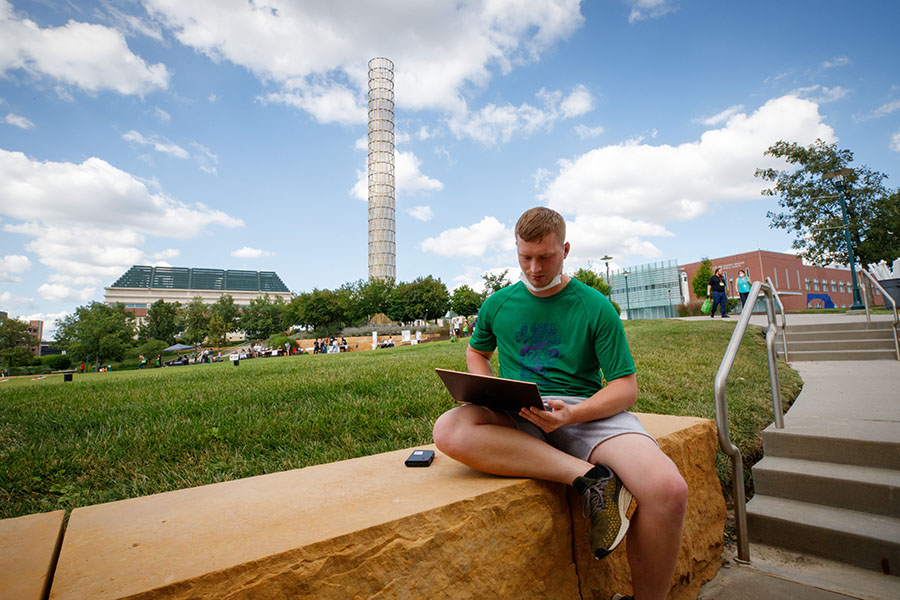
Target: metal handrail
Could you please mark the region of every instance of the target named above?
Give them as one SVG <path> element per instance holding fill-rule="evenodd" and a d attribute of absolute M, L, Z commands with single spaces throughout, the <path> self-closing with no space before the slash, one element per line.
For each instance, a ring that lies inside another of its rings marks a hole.
<path fill-rule="evenodd" d="M 780 300 L 780 296 L 771 280 L 767 275 L 766 282 L 771 288 L 781 316 L 781 335 L 783 344 L 784 358 L 785 363 L 789 361 L 788 352 L 788 347 L 786 339 L 786 321 L 785 312 L 782 301 Z"/>
<path fill-rule="evenodd" d="M 893 309 L 894 319 L 892 325 L 894 332 L 895 349 L 898 361 L 900 359 L 900 336 L 898 336 L 898 323 L 900 323 L 900 318 L 898 318 L 898 310 L 897 303 L 893 297 L 887 293 L 878 281 L 867 271 L 863 267 L 857 270 L 864 275 L 869 281 L 873 285 L 877 288 L 885 299 L 891 302 Z M 867 322 L 871 322 L 870 311 L 868 299 L 868 294 L 863 293 Z"/>
<path fill-rule="evenodd" d="M 741 342 L 752 315 L 752 309 L 761 291 L 765 293 L 767 309 L 768 325 L 766 332 L 766 345 L 775 424 L 777 428 L 784 428 L 782 405 L 775 349 L 775 339 L 777 332 L 774 304 L 774 287 L 767 283 L 757 281 L 752 284 L 747 303 L 744 307 L 726 350 L 715 379 L 716 420 L 719 445 L 723 452 L 731 458 L 739 561 L 749 562 L 749 542 L 747 532 L 747 519 L 742 457 L 740 451 L 730 440 L 725 385 Z"/>

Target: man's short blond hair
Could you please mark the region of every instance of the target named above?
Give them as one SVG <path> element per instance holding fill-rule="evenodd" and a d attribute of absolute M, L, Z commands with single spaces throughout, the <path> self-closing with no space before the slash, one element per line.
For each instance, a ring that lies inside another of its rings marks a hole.
<path fill-rule="evenodd" d="M 535 207 L 522 214 L 517 223 L 515 229 L 516 236 L 526 242 L 538 240 L 548 233 L 555 233 L 561 245 L 566 241 L 566 225 L 562 216 L 554 210 L 544 207 Z"/>

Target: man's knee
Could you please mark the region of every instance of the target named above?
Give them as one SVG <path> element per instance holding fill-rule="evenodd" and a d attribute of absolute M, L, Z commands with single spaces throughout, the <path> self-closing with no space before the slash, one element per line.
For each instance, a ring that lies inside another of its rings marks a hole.
<path fill-rule="evenodd" d="M 433 428 L 433 438 L 436 446 L 445 454 L 451 457 L 458 457 L 463 453 L 468 444 L 467 439 L 473 424 L 466 416 L 460 406 L 441 415 L 436 421 Z"/>
<path fill-rule="evenodd" d="M 679 519 L 683 517 L 686 511 L 689 491 L 685 481 L 677 469 L 673 469 L 656 478 L 650 487 L 649 497 L 645 503 L 653 506 L 654 512 L 663 513 L 670 517 Z"/>

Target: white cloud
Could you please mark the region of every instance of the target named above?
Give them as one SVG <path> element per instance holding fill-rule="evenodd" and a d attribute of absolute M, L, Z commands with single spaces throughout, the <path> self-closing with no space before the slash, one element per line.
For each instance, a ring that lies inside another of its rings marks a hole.
<path fill-rule="evenodd" d="M 743 113 L 744 109 L 744 105 L 736 105 L 726 109 L 711 117 L 696 120 L 695 121 L 708 126 L 716 126 L 726 122 L 734 116 Z"/>
<path fill-rule="evenodd" d="M 95 288 L 83 288 L 79 290 L 62 284 L 50 284 L 46 283 L 39 286 L 37 291 L 40 296 L 46 300 L 58 302 L 67 301 L 87 302 L 94 297 Z"/>
<path fill-rule="evenodd" d="M 185 239 L 197 236 L 213 226 L 236 227 L 244 225 L 242 221 L 201 204 L 187 205 L 160 192 L 152 193 L 148 184 L 96 157 L 89 158 L 80 164 L 32 160 L 21 153 L 0 150 L 0 215 L 7 217 L 3 231 L 33 238 L 24 248 L 37 255 L 40 262 L 59 274 L 74 278 L 87 277 L 108 281 L 118 276 L 131 265 L 145 263 L 146 255 L 140 248 L 148 236 Z M 73 286 L 72 280 L 50 278 L 58 284 Z M 50 288 L 51 295 L 58 293 Z"/>
<path fill-rule="evenodd" d="M 896 152 L 900 152 L 900 130 L 896 131 L 891 138 L 890 149 Z"/>
<path fill-rule="evenodd" d="M 31 262 L 28 257 L 20 255 L 7 255 L 0 258 L 0 272 L 20 274 L 31 268 Z"/>
<path fill-rule="evenodd" d="M 444 188 L 443 183 L 422 173 L 420 169 L 422 161 L 412 152 L 395 151 L 395 190 L 397 194 L 404 193 L 417 194 L 438 191 Z M 358 170 L 357 175 L 357 181 L 349 192 L 353 196 L 364 201 L 368 199 L 367 170 Z"/>
<path fill-rule="evenodd" d="M 213 175 L 217 174 L 217 166 L 219 162 L 219 157 L 208 148 L 197 142 L 193 141 L 189 143 L 196 151 L 193 156 L 199 167 L 203 171 Z"/>
<path fill-rule="evenodd" d="M 168 141 L 157 136 L 145 137 L 140 133 L 134 130 L 131 130 L 122 135 L 123 140 L 141 145 L 151 146 L 154 150 L 182 159 L 186 159 L 191 156 L 188 152 L 176 144 L 168 143 Z"/>
<path fill-rule="evenodd" d="M 34 76 L 42 76 L 92 92 L 110 90 L 123 94 L 143 95 L 157 89 L 167 89 L 170 75 L 165 65 L 161 63 L 149 65 L 140 57 L 131 52 L 123 35 L 114 29 L 99 25 L 69 21 L 61 27 L 41 28 L 29 19 L 18 16 L 8 0 L 0 0 L 0 74 L 21 69 Z"/>
<path fill-rule="evenodd" d="M 788 94 L 801 98 L 805 98 L 818 104 L 822 104 L 836 101 L 849 95 L 850 91 L 840 86 L 830 87 L 815 85 L 794 89 Z"/>
<path fill-rule="evenodd" d="M 494 71 L 507 72 L 519 65 L 538 60 L 545 50 L 573 33 L 583 23 L 579 0 L 510 0 L 501 2 L 425 3 L 415 0 L 397 0 L 388 11 L 382 4 L 359 0 L 342 2 L 299 2 L 272 0 L 262 3 L 203 0 L 176 2 L 169 0 L 147 0 L 144 4 L 149 14 L 170 29 L 179 41 L 216 61 L 228 61 L 247 68 L 261 80 L 279 88 L 264 96 L 265 101 L 285 103 L 307 111 L 321 122 L 365 123 L 365 96 L 367 89 L 367 61 L 374 55 L 386 56 L 395 62 L 395 96 L 402 109 L 463 110 L 465 103 L 462 90 L 478 90 L 488 83 Z"/>
<path fill-rule="evenodd" d="M 18 127 L 22 129 L 30 129 L 34 127 L 34 124 L 26 117 L 18 115 L 12 113 L 8 113 L 5 118 L 5 122 L 11 125 Z"/>
<path fill-rule="evenodd" d="M 420 246 L 423 251 L 432 252 L 440 256 L 469 258 L 483 256 L 491 251 L 502 250 L 512 250 L 514 246 L 514 233 L 492 216 L 486 216 L 479 222 L 467 227 L 462 227 L 446 230 L 436 237 L 427 238 L 421 242 Z"/>
<path fill-rule="evenodd" d="M 172 120 L 170 114 L 166 111 L 158 107 L 155 107 L 154 114 L 162 123 L 168 123 Z"/>
<path fill-rule="evenodd" d="M 308 86 L 304 85 L 300 90 L 275 92 L 259 97 L 260 101 L 271 103 L 283 104 L 307 111 L 320 123 L 337 123 L 345 125 L 352 125 L 363 124 L 367 122 L 367 109 L 360 104 L 359 94 L 343 85 L 334 84 L 325 86 L 321 85 Z"/>
<path fill-rule="evenodd" d="M 837 57 L 829 61 L 825 61 L 822 66 L 824 68 L 831 68 L 847 66 L 851 62 L 849 58 L 845 56 Z"/>
<path fill-rule="evenodd" d="M 414 153 L 400 151 L 395 153 L 395 166 L 397 190 L 403 192 L 415 193 L 422 192 L 430 192 L 442 190 L 445 185 L 438 180 L 423 174 L 420 170 L 421 162 Z"/>
<path fill-rule="evenodd" d="M 407 209 L 407 213 L 411 215 L 414 218 L 421 221 L 426 222 L 432 219 L 434 214 L 432 209 L 428 206 L 416 206 L 409 209 Z"/>
<path fill-rule="evenodd" d="M 266 256 L 274 256 L 274 253 L 270 251 L 244 246 L 231 252 L 231 256 L 239 258 L 244 258 L 251 259 L 260 258 Z"/>
<path fill-rule="evenodd" d="M 881 118 L 889 115 L 896 111 L 900 110 L 900 100 L 896 100 L 884 104 L 869 114 L 857 119 L 860 120 L 867 120 Z"/>
<path fill-rule="evenodd" d="M 174 258 L 180 255 L 180 250 L 176 249 L 169 248 L 152 254 L 151 258 L 155 260 L 164 260 Z"/>
<path fill-rule="evenodd" d="M 565 99 L 559 91 L 549 92 L 542 88 L 535 96 L 543 103 L 543 109 L 524 103 L 517 107 L 510 104 L 499 106 L 492 103 L 473 113 L 463 111 L 455 113 L 448 121 L 448 126 L 457 138 L 470 138 L 487 145 L 507 142 L 517 136 L 526 137 L 542 129 L 549 130 L 557 120 L 581 115 L 593 109 L 593 98 L 583 85 L 578 85 Z"/>
<path fill-rule="evenodd" d="M 0 310 L 2 310 L 10 315 L 18 314 L 23 308 L 34 309 L 34 302 L 32 298 L 24 297 L 15 295 L 7 291 L 0 292 Z"/>
<path fill-rule="evenodd" d="M 580 124 L 575 126 L 575 130 L 580 139 L 584 139 L 592 137 L 596 137 L 602 134 L 605 130 L 603 126 L 590 127 Z"/>
<path fill-rule="evenodd" d="M 629 15 L 629 21 L 630 23 L 651 18 L 658 18 L 674 10 L 673 4 L 673 0 L 626 0 L 631 7 L 631 11 Z"/>
<path fill-rule="evenodd" d="M 539 195 L 549 206 L 565 215 L 574 215 L 573 236 L 587 223 L 584 230 L 594 232 L 585 234 L 579 245 L 596 253 L 655 255 L 655 248 L 643 238 L 669 235 L 662 224 L 673 221 L 692 220 L 706 213 L 717 203 L 746 201 L 758 198 L 764 184 L 752 175 L 756 168 L 769 166 L 784 167 L 783 163 L 762 153 L 779 139 L 791 139 L 802 145 L 820 138 L 827 142 L 836 141 L 834 131 L 824 123 L 816 103 L 790 96 L 784 96 L 767 102 L 752 114 L 730 114 L 726 126 L 704 132 L 698 141 L 677 145 L 650 145 L 636 140 L 597 148 L 572 160 L 560 160 L 558 172 Z M 613 236 L 610 242 L 604 236 Z"/>
<path fill-rule="evenodd" d="M 594 98 L 583 84 L 579 84 L 568 97 L 564 99 L 560 105 L 563 118 L 570 118 L 580 116 L 594 109 Z"/>

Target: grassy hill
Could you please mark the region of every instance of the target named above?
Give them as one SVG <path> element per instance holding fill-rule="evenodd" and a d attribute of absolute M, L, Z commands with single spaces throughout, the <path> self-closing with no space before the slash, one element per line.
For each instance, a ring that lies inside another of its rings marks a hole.
<path fill-rule="evenodd" d="M 362 456 L 431 442 L 431 427 L 437 416 L 454 405 L 432 368 L 465 369 L 465 341 L 433 343 L 367 352 L 245 360 L 237 367 L 227 363 L 104 373 L 76 374 L 73 382 L 64 384 L 62 376 L 10 379 L 0 385 L 0 518 L 100 503 Z M 715 418 L 713 380 L 734 326 L 725 322 L 627 321 L 626 330 L 638 369 L 640 393 L 635 411 Z M 733 437 L 749 465 L 759 457 L 760 431 L 773 420 L 763 337 L 755 327 L 744 338 L 727 389 Z M 800 390 L 799 377 L 782 363 L 779 368 L 786 408 Z M 717 469 L 730 494 L 729 468 L 722 454 Z"/>

